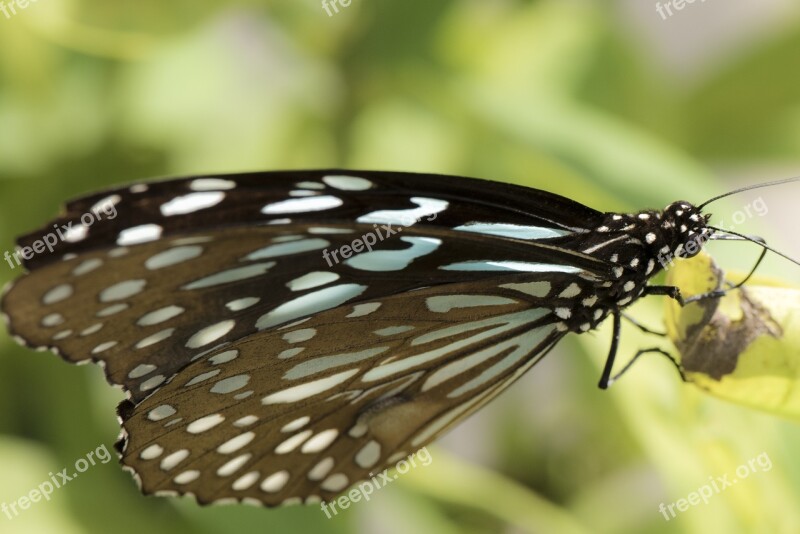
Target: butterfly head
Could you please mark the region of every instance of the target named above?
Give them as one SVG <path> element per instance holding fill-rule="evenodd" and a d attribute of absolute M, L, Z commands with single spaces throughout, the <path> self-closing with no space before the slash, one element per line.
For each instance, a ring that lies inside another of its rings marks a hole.
<path fill-rule="evenodd" d="M 669 235 L 668 241 L 672 249 L 671 254 L 677 257 L 688 258 L 696 256 L 702 249 L 705 243 L 713 237 L 714 229 L 707 225 L 711 214 L 703 214 L 699 208 L 686 201 L 678 201 L 667 206 L 664 210 L 662 217 L 662 232 Z"/>

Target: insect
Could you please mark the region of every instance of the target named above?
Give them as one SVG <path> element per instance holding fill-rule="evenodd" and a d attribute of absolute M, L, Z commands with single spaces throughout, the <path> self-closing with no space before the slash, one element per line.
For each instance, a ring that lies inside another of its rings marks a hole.
<path fill-rule="evenodd" d="M 689 245 L 720 236 L 700 207 L 680 200 L 659 211 L 603 213 L 556 194 L 507 184 L 447 176 L 390 172 L 319 170 L 195 177 L 131 185 L 68 202 L 64 215 L 18 240 L 19 250 L 6 261 L 23 263 L 29 272 L 8 288 L 1 305 L 12 335 L 27 347 L 51 349 L 72 363 L 92 361 L 103 366 L 109 383 L 121 386 L 129 397 L 118 408 L 122 429 L 117 451 L 146 494 L 193 494 L 200 503 L 243 501 L 271 506 L 326 501 L 422 447 L 495 397 L 545 356 L 566 334 L 590 331 L 611 315 L 614 335 L 599 387 L 609 386 L 624 309 L 643 295 L 665 295 L 682 300 L 677 288 L 647 284 L 662 268 L 660 257 L 696 255 Z"/>

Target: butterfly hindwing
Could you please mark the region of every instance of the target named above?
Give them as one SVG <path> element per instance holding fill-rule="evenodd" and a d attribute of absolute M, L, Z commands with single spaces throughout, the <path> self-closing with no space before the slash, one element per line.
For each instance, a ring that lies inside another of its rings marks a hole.
<path fill-rule="evenodd" d="M 138 406 L 129 403 L 121 409 L 126 437 L 120 445 L 124 463 L 136 473 L 145 492 L 193 493 L 202 504 L 222 499 L 254 499 L 271 506 L 319 497 L 326 501 L 359 480 L 368 478 L 422 447 L 505 388 L 533 364 L 564 334 L 553 326 L 557 319 L 543 301 L 519 290 L 513 280 L 494 278 L 490 284 L 486 281 L 439 286 L 354 305 L 343 305 L 290 325 L 252 335 L 212 352 L 196 361 Z"/>

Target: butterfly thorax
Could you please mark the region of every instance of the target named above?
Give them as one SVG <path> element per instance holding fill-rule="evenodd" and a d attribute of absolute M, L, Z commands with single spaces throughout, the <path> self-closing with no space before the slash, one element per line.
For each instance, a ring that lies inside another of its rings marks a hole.
<path fill-rule="evenodd" d="M 630 214 L 620 213 L 607 213 L 601 225 L 581 238 L 580 250 L 608 263 L 608 274 L 595 281 L 587 280 L 585 284 L 573 284 L 564 288 L 559 296 L 574 300 L 560 302 L 561 306 L 555 307 L 554 312 L 563 321 L 559 329 L 582 333 L 596 327 L 613 311 L 626 307 L 643 294 L 650 279 L 660 271 L 669 267 L 676 258 L 688 258 L 697 254 L 713 232 L 707 225 L 708 216 L 701 214 L 699 210 L 688 202 L 680 201 L 671 204 L 662 211 L 650 210 Z"/>

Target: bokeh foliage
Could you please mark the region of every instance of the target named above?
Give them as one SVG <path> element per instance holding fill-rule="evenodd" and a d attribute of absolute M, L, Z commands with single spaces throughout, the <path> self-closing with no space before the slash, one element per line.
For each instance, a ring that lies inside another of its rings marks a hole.
<path fill-rule="evenodd" d="M 11 250 L 14 236 L 35 227 L 55 214 L 62 200 L 87 191 L 152 176 L 268 169 L 340 166 L 437 172 L 499 179 L 550 190 L 607 211 L 662 206 L 681 197 L 699 201 L 730 188 L 710 168 L 797 162 L 800 123 L 800 24 L 792 20 L 713 65 L 693 84 L 682 84 L 667 72 L 641 33 L 620 18 L 614 2 L 359 0 L 330 18 L 317 2 L 193 1 L 117 3 L 94 0 L 40 0 L 11 18 L 0 15 L 0 249 Z M 0 514 L 0 532 L 27 533 L 320 532 L 502 532 L 715 533 L 800 531 L 800 429 L 795 423 L 707 396 L 692 386 L 682 384 L 668 362 L 647 357 L 607 393 L 595 388 L 609 340 L 607 328 L 565 342 L 527 377 L 432 450 L 434 461 L 329 521 L 314 507 L 267 511 L 247 507 L 199 508 L 188 500 L 141 498 L 129 476 L 112 463 L 95 467 L 12 521 Z M 98 368 L 69 366 L 50 354 L 31 354 L 0 332 L 0 501 L 11 502 L 100 444 L 112 445 L 117 432 L 113 408 L 122 395 L 106 385 Z M 658 504 L 673 502 L 765 451 L 774 465 L 666 522 Z M 626 327 L 620 358 L 661 341 Z M 651 326 L 662 323 L 663 307 L 657 300 L 636 305 L 632 313 Z M 738 206 L 733 198 L 714 206 L 723 215 Z M 0 283 L 22 274 L 2 264 Z M 728 9 L 708 3 L 691 9 Z M 790 231 L 775 240 L 797 238 Z"/>

